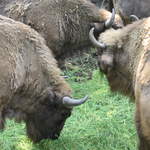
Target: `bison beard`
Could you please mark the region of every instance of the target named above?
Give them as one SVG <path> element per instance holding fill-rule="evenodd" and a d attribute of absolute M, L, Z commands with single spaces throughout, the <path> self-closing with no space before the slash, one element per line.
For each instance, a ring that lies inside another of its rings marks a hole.
<path fill-rule="evenodd" d="M 123 94 L 127 95 L 131 98 L 135 100 L 136 106 L 136 121 L 137 131 L 139 138 L 139 150 L 150 150 L 150 66 L 150 18 L 145 18 L 147 19 L 140 20 L 132 24 L 117 30 L 109 29 L 111 30 L 106 31 L 99 36 L 99 41 L 96 40 L 93 35 L 93 30 L 92 28 L 89 34 L 91 40 L 98 48 L 98 57 L 99 67 L 102 72 L 105 73 L 112 91 L 120 92 Z"/>
<path fill-rule="evenodd" d="M 30 138 L 36 143 L 42 139 L 49 138 L 54 139 L 58 138 L 66 120 L 71 114 L 72 108 L 85 102 L 87 97 L 77 100 L 70 98 L 71 93 L 71 89 L 65 80 L 61 75 L 61 72 L 57 65 L 57 63 L 50 49 L 46 46 L 45 41 L 39 34 L 28 26 L 21 23 L 5 17 L 4 16 L 0 16 L 0 79 L 0 128 L 3 129 L 5 124 L 5 118 L 7 117 L 16 119 L 16 121 L 23 121 L 26 123 L 27 133 Z"/>

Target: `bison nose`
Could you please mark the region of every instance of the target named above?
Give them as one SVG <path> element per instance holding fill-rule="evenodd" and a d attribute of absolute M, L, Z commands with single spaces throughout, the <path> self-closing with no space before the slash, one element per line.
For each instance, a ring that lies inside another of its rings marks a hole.
<path fill-rule="evenodd" d="M 113 57 L 111 56 L 106 55 L 102 55 L 99 63 L 100 67 L 100 68 L 103 72 L 107 74 L 108 73 L 112 70 L 113 66 Z"/>

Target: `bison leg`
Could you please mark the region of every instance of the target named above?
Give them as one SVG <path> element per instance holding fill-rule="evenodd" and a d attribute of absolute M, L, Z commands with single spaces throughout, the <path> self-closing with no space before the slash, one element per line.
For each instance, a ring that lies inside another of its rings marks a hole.
<path fill-rule="evenodd" d="M 136 123 L 137 133 L 139 138 L 139 142 L 138 149 L 141 150 L 150 150 L 150 146 L 148 141 L 147 140 L 144 136 L 142 132 L 142 126 L 140 120 L 140 115 L 138 109 L 136 112 L 136 118 L 135 116 Z"/>
<path fill-rule="evenodd" d="M 137 96 L 136 103 L 136 123 L 137 131 L 139 138 L 139 150 L 150 150 L 150 91 L 149 93 L 150 87 L 146 86 L 144 87 L 142 86 L 140 91 L 139 89 L 138 93 L 139 95 Z"/>

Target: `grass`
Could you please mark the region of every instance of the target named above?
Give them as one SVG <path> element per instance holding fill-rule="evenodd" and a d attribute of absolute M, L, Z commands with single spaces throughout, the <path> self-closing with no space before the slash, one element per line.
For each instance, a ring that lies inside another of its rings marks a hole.
<path fill-rule="evenodd" d="M 68 119 L 59 139 L 55 141 L 48 140 L 44 140 L 37 144 L 33 144 L 26 136 L 25 131 L 25 125 L 16 123 L 12 120 L 7 121 L 6 129 L 2 132 L 0 132 L 0 150 L 136 150 L 136 143 L 137 139 L 134 123 L 134 104 L 130 102 L 127 98 L 115 93 L 111 93 L 108 86 L 107 82 L 104 77 L 100 76 L 98 71 L 93 71 L 92 79 L 79 82 L 74 82 L 74 78 L 73 76 L 68 79 L 74 90 L 74 97 L 81 97 L 87 94 L 90 96 L 88 102 L 81 106 L 74 109 L 72 116 Z M 71 71 L 67 73 L 71 76 Z"/>

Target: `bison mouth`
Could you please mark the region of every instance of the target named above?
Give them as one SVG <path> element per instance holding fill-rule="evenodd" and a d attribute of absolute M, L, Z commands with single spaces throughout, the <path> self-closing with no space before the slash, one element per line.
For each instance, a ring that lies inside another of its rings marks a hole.
<path fill-rule="evenodd" d="M 63 121 L 60 125 L 59 123 L 59 126 L 56 125 L 55 127 L 53 126 L 44 125 L 44 121 L 43 124 L 37 123 L 39 124 L 35 124 L 35 122 L 29 121 L 27 122 L 26 123 L 26 129 L 28 137 L 34 142 L 36 143 L 41 141 L 43 139 L 48 139 L 55 140 L 59 138 L 61 131 L 64 125 L 64 123 Z"/>
<path fill-rule="evenodd" d="M 39 142 L 40 140 L 45 139 L 57 140 L 59 138 L 60 134 L 61 133 L 52 133 L 50 134 L 46 135 L 48 134 L 44 135 L 39 136 L 41 137 L 36 137 L 37 140 L 34 142 Z"/>

